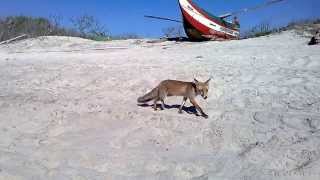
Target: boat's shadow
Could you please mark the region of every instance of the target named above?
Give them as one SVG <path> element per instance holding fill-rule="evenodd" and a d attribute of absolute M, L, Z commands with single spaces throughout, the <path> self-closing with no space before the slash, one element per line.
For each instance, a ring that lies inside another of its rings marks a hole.
<path fill-rule="evenodd" d="M 190 107 L 183 106 L 182 111 L 183 111 L 189 114 L 196 114 L 194 115 L 199 116 L 195 107 L 193 106 L 188 106 Z M 179 110 L 180 106 L 181 105 L 169 105 L 165 104 L 165 109 L 175 109 Z M 153 109 L 153 104 L 149 105 L 151 104 L 138 104 L 138 106 L 143 107 L 152 107 Z M 161 104 L 157 104 L 157 108 L 160 109 L 161 109 Z"/>
<path fill-rule="evenodd" d="M 185 37 L 172 37 L 170 38 L 166 38 L 167 41 L 184 42 L 190 42 L 191 40 L 189 38 Z"/>

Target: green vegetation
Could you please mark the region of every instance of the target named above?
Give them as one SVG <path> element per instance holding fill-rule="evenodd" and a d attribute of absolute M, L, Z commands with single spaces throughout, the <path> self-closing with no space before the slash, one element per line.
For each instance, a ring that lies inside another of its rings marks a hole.
<path fill-rule="evenodd" d="M 310 37 L 309 35 L 314 35 L 316 31 L 320 30 L 320 19 L 304 19 L 302 20 L 294 21 L 290 23 L 284 28 L 280 29 L 283 31 L 284 30 L 289 30 L 294 29 L 300 35 Z"/>
<path fill-rule="evenodd" d="M 10 17 L 0 18 L 0 41 L 6 40 L 20 35 L 22 34 L 26 34 L 30 37 L 45 36 L 51 35 L 70 36 L 79 36 L 79 33 L 74 30 L 63 28 L 49 20 L 44 18 L 36 18 L 24 16 L 8 16 Z"/>
<path fill-rule="evenodd" d="M 49 19 L 40 17 L 16 16 L 0 17 L 0 41 L 6 40 L 25 34 L 29 37 L 48 36 L 65 36 L 80 37 L 93 40 L 100 41 L 104 41 L 116 39 L 121 39 L 138 38 L 138 36 L 131 34 L 124 35 L 120 36 L 111 36 L 106 29 L 97 19 L 92 16 L 85 15 L 71 19 L 72 27 L 70 28 L 63 27 L 61 24 L 62 17 L 57 16 L 53 16 Z"/>
<path fill-rule="evenodd" d="M 283 27 L 271 27 L 270 23 L 266 22 L 261 23 L 255 26 L 254 26 L 247 31 L 243 32 L 241 36 L 243 40 L 244 39 L 257 37 L 264 36 L 288 30 L 296 30 L 297 33 L 301 35 L 308 34 L 314 34 L 316 30 L 320 28 L 319 26 L 320 24 L 320 19 L 306 19 L 302 20 L 291 21 L 289 24 Z"/>

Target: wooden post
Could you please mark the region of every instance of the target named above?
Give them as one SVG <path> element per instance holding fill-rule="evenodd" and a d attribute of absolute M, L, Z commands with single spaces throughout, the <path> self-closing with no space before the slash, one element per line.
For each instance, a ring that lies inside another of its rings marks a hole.
<path fill-rule="evenodd" d="M 28 36 L 25 34 L 18 36 L 14 38 L 0 42 L 0 45 L 5 44 L 7 44 L 20 39 L 25 38 Z"/>

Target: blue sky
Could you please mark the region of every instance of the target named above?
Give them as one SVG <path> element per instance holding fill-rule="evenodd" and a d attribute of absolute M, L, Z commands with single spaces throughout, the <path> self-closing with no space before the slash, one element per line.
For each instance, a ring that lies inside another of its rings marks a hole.
<path fill-rule="evenodd" d="M 177 26 L 180 24 L 146 19 L 142 15 L 152 15 L 168 17 L 176 19 L 180 19 L 181 16 L 177 0 L 108 0 L 20 0 L 1 0 L 0 12 L 0 16 L 17 15 L 40 16 L 48 17 L 51 15 L 59 15 L 64 17 L 63 25 L 70 26 L 70 18 L 86 14 L 95 16 L 101 23 L 105 24 L 107 28 L 111 33 L 116 35 L 128 33 L 133 33 L 143 37 L 158 37 L 162 35 L 162 29 L 173 26 Z M 268 22 L 275 26 L 285 24 L 293 20 L 308 18 L 320 17 L 320 0 L 285 0 L 285 1 L 267 8 L 245 14 L 239 16 L 242 31 L 262 22 Z M 260 4 L 267 0 L 194 0 L 203 8 L 217 15 Z"/>

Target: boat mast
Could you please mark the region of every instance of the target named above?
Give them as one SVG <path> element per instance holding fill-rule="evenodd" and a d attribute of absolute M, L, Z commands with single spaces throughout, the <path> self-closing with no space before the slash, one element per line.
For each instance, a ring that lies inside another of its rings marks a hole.
<path fill-rule="evenodd" d="M 155 19 L 169 21 L 180 23 L 182 23 L 182 21 L 169 18 L 156 16 L 146 15 L 143 17 L 148 18 Z"/>

